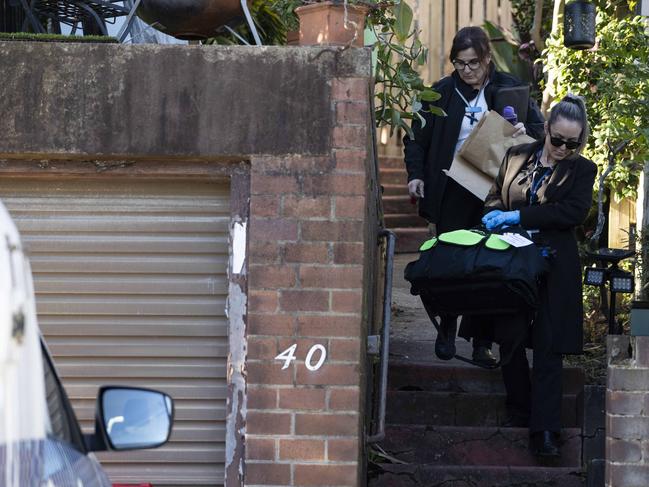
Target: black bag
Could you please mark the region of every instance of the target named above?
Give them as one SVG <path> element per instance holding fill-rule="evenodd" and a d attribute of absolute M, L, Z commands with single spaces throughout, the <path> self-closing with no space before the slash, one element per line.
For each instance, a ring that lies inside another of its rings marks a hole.
<path fill-rule="evenodd" d="M 410 263 L 406 266 L 404 277 L 411 285 L 411 294 L 422 296 L 434 312 L 441 314 L 459 315 L 516 313 L 537 308 L 539 295 L 538 282 L 547 269 L 547 261 L 538 245 L 515 247 L 505 243 L 496 236 L 499 232 L 487 232 L 473 229 L 445 233 L 424 243 L 418 260 Z M 514 232 L 529 238 L 526 232 L 520 227 L 513 229 L 509 227 L 506 232 Z M 463 243 L 458 243 L 456 236 L 467 237 Z"/>

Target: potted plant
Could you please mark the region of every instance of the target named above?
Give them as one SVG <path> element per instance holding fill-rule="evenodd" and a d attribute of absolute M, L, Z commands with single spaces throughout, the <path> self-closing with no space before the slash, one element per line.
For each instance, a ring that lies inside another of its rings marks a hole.
<path fill-rule="evenodd" d="M 375 90 L 377 104 L 375 113 L 377 126 L 388 125 L 392 131 L 400 128 L 414 138 L 409 124 L 415 117 L 425 124 L 421 113 L 425 106 L 424 102 L 432 102 L 439 99 L 439 94 L 425 84 L 417 69 L 426 63 L 428 51 L 418 38 L 418 32 L 412 28 L 413 11 L 404 0 L 276 0 L 272 5 L 284 20 L 288 30 L 299 28 L 300 45 L 366 46 L 364 31 L 366 25 L 375 41 L 369 43 L 374 48 L 375 60 L 374 72 L 376 83 Z M 427 106 L 427 110 L 437 115 L 445 116 L 444 111 L 434 106 Z"/>

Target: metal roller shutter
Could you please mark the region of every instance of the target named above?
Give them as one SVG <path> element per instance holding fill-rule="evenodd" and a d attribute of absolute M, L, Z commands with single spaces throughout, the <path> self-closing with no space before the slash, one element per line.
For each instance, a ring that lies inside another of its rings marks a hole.
<path fill-rule="evenodd" d="M 176 401 L 176 421 L 170 443 L 157 450 L 99 455 L 113 482 L 151 482 L 154 486 L 222 485 L 224 468 L 227 338 L 227 322 L 224 311 L 227 294 L 229 183 L 127 179 L 19 179 L 8 179 L 0 183 L 0 195 L 20 229 L 33 268 L 40 324 L 84 431 L 92 431 L 97 387 L 102 384 L 138 385 L 167 391 Z"/>

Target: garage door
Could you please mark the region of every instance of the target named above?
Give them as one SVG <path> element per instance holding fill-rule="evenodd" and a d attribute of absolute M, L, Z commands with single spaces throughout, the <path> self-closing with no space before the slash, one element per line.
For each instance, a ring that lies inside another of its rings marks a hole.
<path fill-rule="evenodd" d="M 156 485 L 222 485 L 224 464 L 227 336 L 227 322 L 224 312 L 227 290 L 229 203 L 229 183 L 139 180 L 130 178 L 93 180 L 9 179 L 0 184 L 0 195 L 19 227 L 33 267 L 40 325 L 85 432 L 92 430 L 97 387 L 102 384 L 135 385 L 160 389 L 172 395 L 176 404 L 176 420 L 170 444 L 156 450 L 99 455 L 113 481 L 129 483 L 149 482 Z"/>

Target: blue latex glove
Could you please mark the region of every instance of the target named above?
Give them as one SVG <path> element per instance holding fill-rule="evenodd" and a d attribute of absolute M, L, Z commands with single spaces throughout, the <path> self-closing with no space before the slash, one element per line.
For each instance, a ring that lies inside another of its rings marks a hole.
<path fill-rule="evenodd" d="M 503 211 L 497 209 L 489 212 L 485 215 L 483 217 L 481 221 L 486 226 L 488 221 L 490 220 L 494 217 L 498 215 L 503 213 Z"/>
<path fill-rule="evenodd" d="M 502 225 L 512 225 L 520 223 L 520 212 L 517 210 L 514 211 L 502 212 L 499 214 L 495 215 L 486 221 L 485 225 L 489 231 Z"/>

